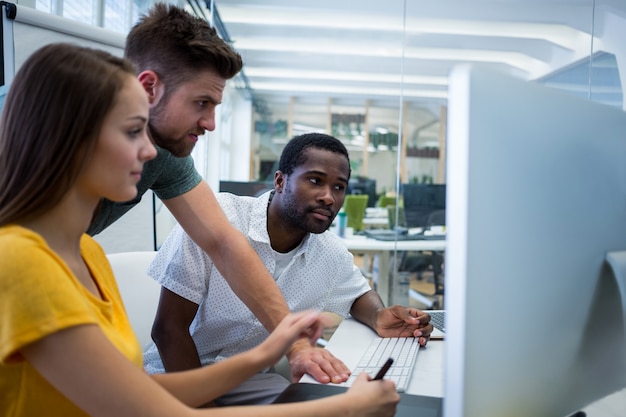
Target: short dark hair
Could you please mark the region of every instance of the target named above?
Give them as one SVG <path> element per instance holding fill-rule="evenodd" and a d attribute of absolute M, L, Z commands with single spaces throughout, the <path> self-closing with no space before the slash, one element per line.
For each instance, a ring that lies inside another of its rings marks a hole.
<path fill-rule="evenodd" d="M 170 91 L 191 78 L 200 71 L 212 70 L 225 79 L 232 79 L 241 69 L 243 64 L 241 56 L 217 34 L 216 30 L 206 21 L 187 12 L 182 8 L 158 2 L 133 27 L 127 36 L 125 50 L 125 57 L 131 60 L 139 73 L 146 70 L 153 70 L 161 79 L 166 87 Z"/>
<path fill-rule="evenodd" d="M 106 52 L 70 44 L 58 43 L 45 46 L 36 51 L 22 64 L 13 81 L 4 104 L 0 127 L 0 225 L 26 220 L 37 216 L 56 206 L 72 186 L 90 159 L 104 121 L 115 103 L 119 93 L 127 83 L 135 79 L 134 69 L 130 61 L 112 55 Z"/>
<path fill-rule="evenodd" d="M 329 135 L 321 133 L 307 133 L 295 137 L 290 140 L 285 147 L 280 157 L 278 170 L 289 176 L 294 171 L 296 167 L 303 165 L 308 160 L 305 152 L 308 148 L 314 148 L 321 149 L 344 155 L 347 159 L 349 164 L 349 155 L 347 150 L 343 143 L 338 139 Z M 352 170 L 349 168 L 348 179 Z"/>

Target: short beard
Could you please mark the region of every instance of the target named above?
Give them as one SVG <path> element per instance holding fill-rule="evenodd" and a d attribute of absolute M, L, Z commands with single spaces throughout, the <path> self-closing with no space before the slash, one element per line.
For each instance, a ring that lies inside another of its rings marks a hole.
<path fill-rule="evenodd" d="M 286 183 L 284 190 L 285 195 L 282 197 L 283 201 L 282 215 L 290 225 L 301 231 L 308 233 L 319 234 L 323 233 L 329 229 L 332 223 L 332 221 L 322 229 L 319 223 L 315 223 L 307 222 L 306 218 L 309 213 L 309 210 L 300 211 L 297 209 L 298 205 L 293 193 L 291 192 L 290 185 Z"/>
<path fill-rule="evenodd" d="M 184 141 L 184 137 L 178 140 L 170 138 L 165 135 L 161 134 L 162 130 L 156 121 L 167 120 L 166 113 L 167 101 L 168 103 L 167 97 L 163 97 L 162 101 L 155 107 L 151 110 L 148 125 L 150 135 L 154 143 L 158 146 L 168 151 L 173 155 L 177 157 L 185 157 L 191 154 L 194 146 L 190 146 Z"/>
<path fill-rule="evenodd" d="M 182 140 L 178 141 L 171 139 L 169 139 L 159 133 L 159 129 L 151 123 L 148 123 L 148 128 L 152 139 L 155 144 L 160 147 L 170 152 L 173 156 L 178 157 L 185 157 L 191 154 L 193 147 L 186 146 L 186 145 Z"/>

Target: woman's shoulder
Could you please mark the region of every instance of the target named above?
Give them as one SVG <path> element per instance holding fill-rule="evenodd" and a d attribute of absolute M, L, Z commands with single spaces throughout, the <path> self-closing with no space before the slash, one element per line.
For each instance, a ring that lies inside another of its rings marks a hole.
<path fill-rule="evenodd" d="M 0 254 L 5 254 L 8 252 L 13 252 L 27 250 L 31 250 L 36 247 L 47 247 L 45 240 L 37 233 L 31 230 L 15 224 L 11 224 L 0 227 Z"/>

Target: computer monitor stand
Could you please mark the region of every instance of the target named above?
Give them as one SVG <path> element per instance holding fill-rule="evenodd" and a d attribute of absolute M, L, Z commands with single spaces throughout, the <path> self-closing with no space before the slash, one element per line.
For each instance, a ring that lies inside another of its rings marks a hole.
<path fill-rule="evenodd" d="M 626 251 L 616 251 L 612 252 L 608 252 L 606 256 L 606 260 L 609 267 L 608 280 L 613 282 L 606 282 L 607 285 L 613 285 L 617 288 L 620 295 L 622 310 L 622 314 L 624 318 L 623 325 L 626 326 L 626 252 Z M 570 417 L 586 417 L 586 413 L 583 411 L 579 411 L 569 416 Z M 623 334 L 626 335 L 626 327 Z"/>
<path fill-rule="evenodd" d="M 621 297 L 622 312 L 624 320 L 624 325 L 626 326 L 626 251 L 613 251 L 606 254 L 606 259 L 612 271 L 612 274 L 614 278 Z M 626 328 L 625 329 L 625 335 L 626 333 Z"/>

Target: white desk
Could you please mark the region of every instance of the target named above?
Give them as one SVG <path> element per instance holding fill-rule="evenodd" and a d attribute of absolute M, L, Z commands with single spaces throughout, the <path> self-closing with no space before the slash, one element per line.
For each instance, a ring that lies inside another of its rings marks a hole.
<path fill-rule="evenodd" d="M 421 240 L 399 241 L 382 241 L 361 236 L 350 236 L 352 237 L 342 239 L 350 252 L 354 253 L 379 254 L 378 271 L 374 271 L 375 276 L 373 277 L 375 288 L 387 306 L 392 304 L 392 291 L 390 291 L 390 280 L 392 272 L 390 268 L 390 262 L 392 254 L 397 251 L 441 251 L 445 250 L 445 237 L 441 240 Z"/>
<path fill-rule="evenodd" d="M 407 393 L 435 397 L 443 397 L 444 387 L 444 340 L 433 340 L 424 348 L 420 348 L 415 367 Z M 370 342 L 377 335 L 374 331 L 353 319 L 344 319 L 331 338 L 326 347 L 331 353 L 345 363 L 348 368 L 353 369 L 356 365 Z M 299 381 L 316 383 L 312 377 L 306 375 Z"/>
<path fill-rule="evenodd" d="M 444 347 L 446 342 L 441 340 L 430 340 L 425 348 L 421 348 L 418 355 L 416 364 L 407 393 L 435 397 L 444 397 L 445 364 Z M 351 369 L 355 367 L 370 342 L 377 335 L 371 329 L 351 318 L 343 320 L 331 338 L 326 347 L 331 353 L 341 360 Z M 594 403 L 583 409 L 589 417 L 623 417 L 626 409 L 626 388 L 620 391 Z M 306 375 L 299 381 L 311 383 L 317 383 L 314 379 Z"/>
<path fill-rule="evenodd" d="M 385 228 L 389 227 L 388 223 L 389 223 L 388 219 L 385 217 L 365 217 L 363 220 L 363 224 L 364 228 Z"/>

